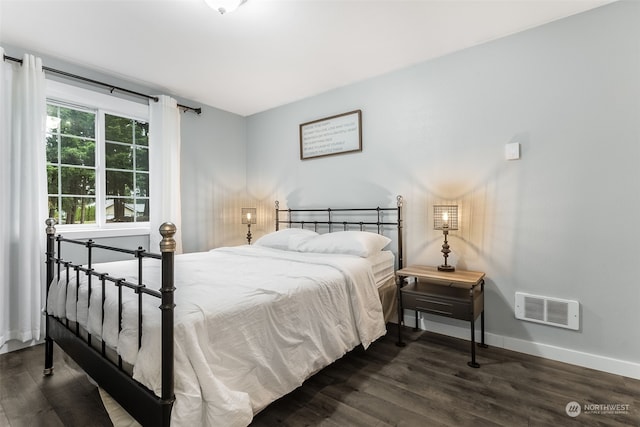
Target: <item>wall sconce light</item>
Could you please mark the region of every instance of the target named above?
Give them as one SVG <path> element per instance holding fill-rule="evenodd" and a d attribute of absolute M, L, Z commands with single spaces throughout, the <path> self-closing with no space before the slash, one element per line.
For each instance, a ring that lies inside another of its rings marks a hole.
<path fill-rule="evenodd" d="M 247 236 L 246 236 L 248 244 L 251 244 L 252 235 L 251 234 L 251 224 L 256 224 L 257 208 L 242 208 L 242 215 L 241 219 L 243 224 L 247 224 L 248 230 Z"/>
<path fill-rule="evenodd" d="M 437 267 L 439 271 L 455 271 L 455 267 L 447 264 L 447 260 L 450 249 L 447 238 L 449 230 L 458 230 L 458 205 L 434 205 L 434 230 L 442 230 L 444 237 L 444 241 L 441 252 L 443 253 L 445 263 Z"/>

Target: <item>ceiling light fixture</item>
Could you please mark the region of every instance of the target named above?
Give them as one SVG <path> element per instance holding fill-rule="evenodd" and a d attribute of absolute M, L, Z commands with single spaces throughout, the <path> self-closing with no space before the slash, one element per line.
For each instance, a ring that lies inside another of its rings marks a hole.
<path fill-rule="evenodd" d="M 222 15 L 232 12 L 237 9 L 240 5 L 244 4 L 247 0 L 205 0 L 205 2 L 208 6 L 217 11 Z"/>

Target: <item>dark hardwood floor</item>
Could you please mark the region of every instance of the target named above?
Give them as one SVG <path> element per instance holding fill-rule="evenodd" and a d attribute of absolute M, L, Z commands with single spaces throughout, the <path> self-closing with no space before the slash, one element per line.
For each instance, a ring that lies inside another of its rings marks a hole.
<path fill-rule="evenodd" d="M 395 347 L 395 327 L 391 327 L 388 335 L 372 345 L 369 350 L 356 349 L 308 380 L 297 390 L 275 402 L 255 417 L 252 427 L 292 426 L 362 427 L 402 426 L 482 426 L 486 425 L 519 426 L 640 426 L 640 381 L 495 348 L 479 349 L 477 355 L 481 369 L 467 367 L 469 342 L 427 332 L 405 329 L 406 348 Z M 0 426 L 112 426 L 101 401 L 97 389 L 64 353 L 56 347 L 54 363 L 56 373 L 50 377 L 42 377 L 43 347 L 37 346 L 0 356 Z M 567 416 L 566 407 L 572 401 L 581 405 L 582 412 L 576 417 Z M 617 405 L 618 413 L 610 413 L 611 408 L 602 405 Z"/>

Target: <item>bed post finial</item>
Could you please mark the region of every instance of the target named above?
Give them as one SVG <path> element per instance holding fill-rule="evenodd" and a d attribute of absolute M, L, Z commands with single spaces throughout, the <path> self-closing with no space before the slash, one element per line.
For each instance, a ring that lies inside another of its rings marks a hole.
<path fill-rule="evenodd" d="M 47 220 L 46 218 L 45 224 L 47 225 L 46 230 L 46 234 L 51 235 L 55 234 L 56 233 L 56 229 L 55 228 L 56 222 L 54 218 L 48 218 Z"/>
<path fill-rule="evenodd" d="M 403 205 L 403 197 L 402 195 L 398 195 L 397 198 L 397 207 L 402 207 Z"/>
<path fill-rule="evenodd" d="M 280 224 L 279 217 L 279 202 L 277 199 L 275 202 L 275 230 L 278 231 L 279 229 L 279 222 Z"/>
<path fill-rule="evenodd" d="M 160 226 L 159 231 L 163 238 L 160 242 L 160 248 L 161 252 L 175 252 L 176 248 L 176 243 L 173 237 L 176 233 L 177 229 L 173 223 L 169 222 L 165 222 Z"/>

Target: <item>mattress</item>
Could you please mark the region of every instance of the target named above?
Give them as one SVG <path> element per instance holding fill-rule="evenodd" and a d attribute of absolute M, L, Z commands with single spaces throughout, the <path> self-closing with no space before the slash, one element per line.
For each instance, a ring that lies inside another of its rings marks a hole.
<path fill-rule="evenodd" d="M 382 287 L 389 279 L 394 277 L 395 271 L 395 257 L 392 251 L 381 251 L 375 255 L 365 258 L 371 264 L 372 272 L 374 276 L 374 279 L 378 288 Z"/>
<path fill-rule="evenodd" d="M 175 273 L 175 370 L 176 401 L 172 414 L 172 426 L 215 425 L 246 426 L 257 411 L 296 388 L 308 377 L 361 343 L 365 347 L 386 332 L 377 284 L 389 283 L 389 261 L 393 267 L 393 257 L 386 254 L 371 260 L 354 256 L 305 254 L 251 246 L 244 246 L 176 256 Z M 91 294 L 91 310 L 87 309 L 86 278 L 81 274 L 83 281 L 77 291 L 79 306 L 75 306 L 76 290 L 73 281 L 67 290 L 64 278 L 50 287 L 48 312 L 75 321 L 118 351 L 126 362 L 133 364 L 134 378 L 159 394 L 160 388 L 159 314 L 157 299 L 147 297 L 143 308 L 144 325 L 141 349 L 137 350 L 137 301 L 134 295 L 124 297 L 122 332 L 118 335 L 117 304 L 117 290 L 107 287 L 103 325 L 100 287 L 94 284 Z M 136 260 L 94 266 L 95 271 L 103 271 L 135 283 L 137 272 Z M 145 259 L 145 282 L 152 283 L 160 278 L 159 260 Z"/>

